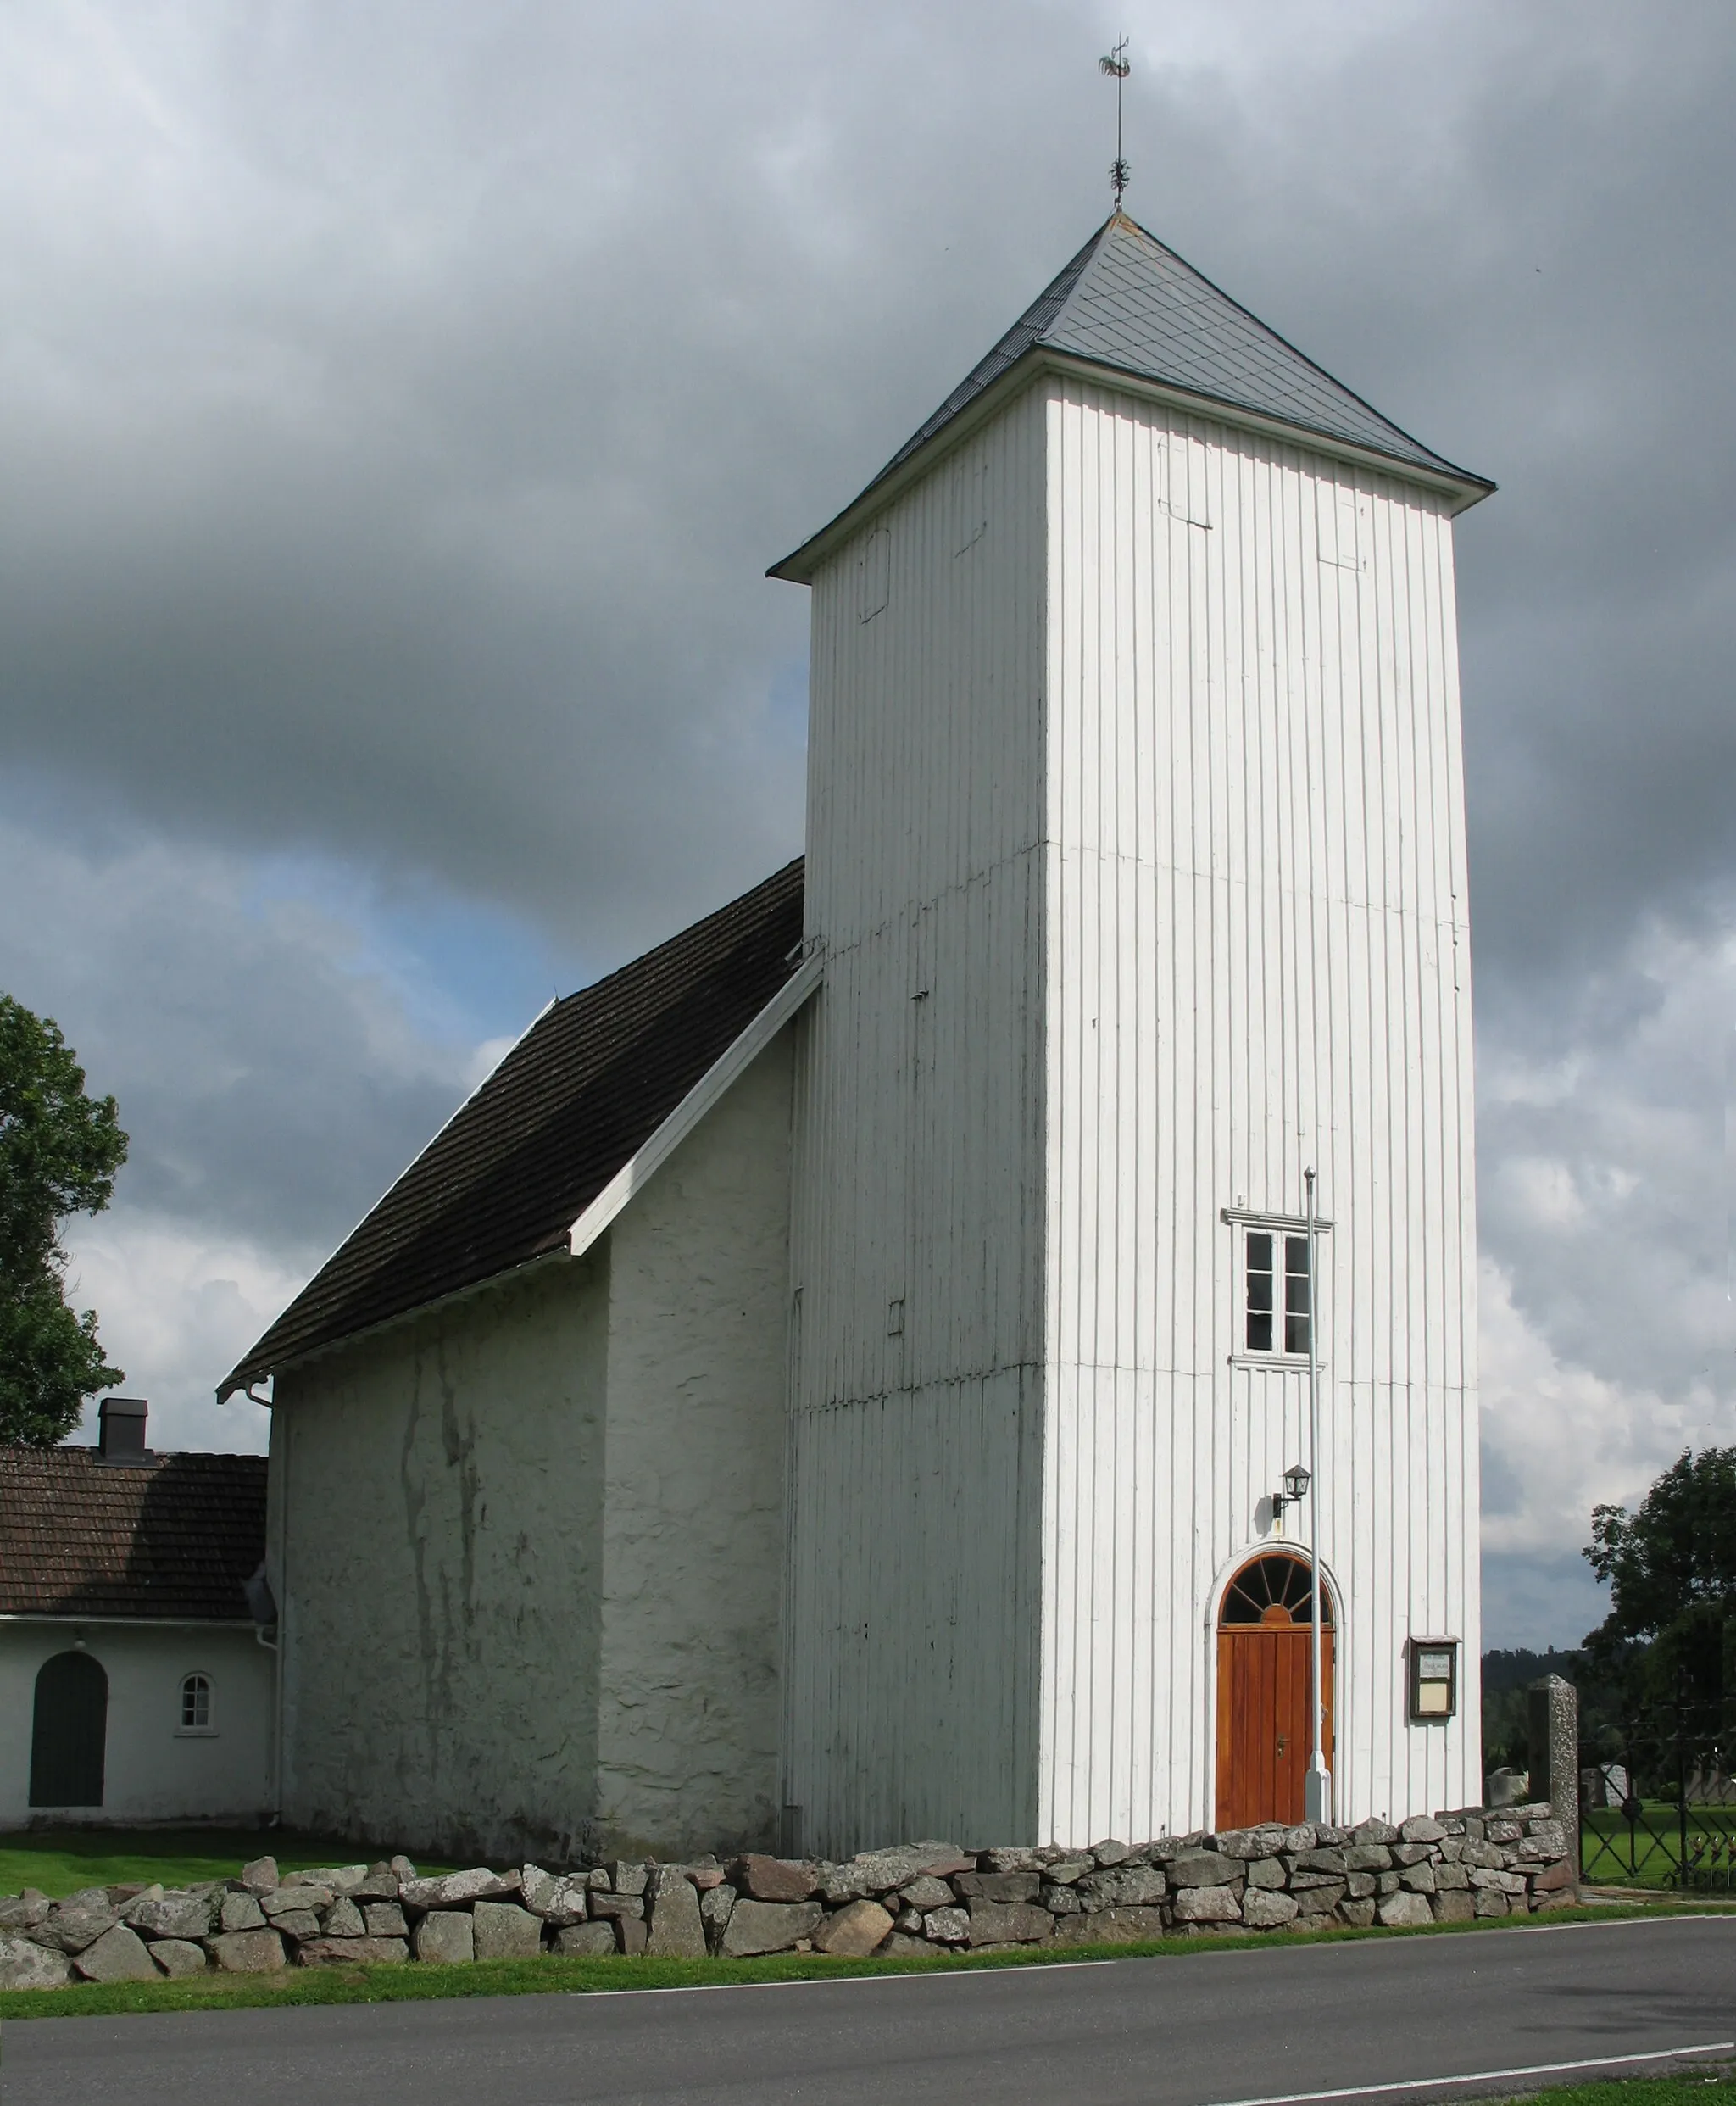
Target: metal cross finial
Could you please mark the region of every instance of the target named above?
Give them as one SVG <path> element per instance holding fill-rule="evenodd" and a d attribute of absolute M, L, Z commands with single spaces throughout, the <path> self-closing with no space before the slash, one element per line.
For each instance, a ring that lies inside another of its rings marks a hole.
<path fill-rule="evenodd" d="M 1120 212 L 1123 195 L 1130 179 L 1130 169 L 1122 154 L 1122 109 L 1123 84 L 1131 70 L 1127 53 L 1128 39 L 1124 36 L 1108 54 L 1099 59 L 1101 72 L 1116 79 L 1117 85 L 1117 125 L 1116 157 L 1110 170 L 1115 209 Z"/>

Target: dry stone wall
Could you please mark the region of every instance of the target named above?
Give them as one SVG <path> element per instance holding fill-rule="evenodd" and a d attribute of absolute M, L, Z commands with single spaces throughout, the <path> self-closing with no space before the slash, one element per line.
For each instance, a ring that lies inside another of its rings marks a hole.
<path fill-rule="evenodd" d="M 1164 1837 L 1140 1845 L 969 1850 L 933 1841 L 862 1853 L 843 1864 L 756 1855 L 678 1865 L 624 1861 L 558 1873 L 533 1864 L 422 1877 L 406 1858 L 281 1875 L 270 1858 L 247 1865 L 239 1878 L 181 1891 L 122 1886 L 90 1888 L 54 1903 L 32 1892 L 0 1902 L 0 1988 L 32 1988 L 336 1964 L 474 1961 L 554 1953 L 743 1957 L 795 1951 L 859 1957 L 1126 1943 L 1176 1935 L 1205 1936 L 1345 1925 L 1395 1927 L 1531 1913 L 1566 1904 L 1575 1894 L 1568 1830 L 1543 1803 L 1336 1828 L 1306 1825 Z"/>

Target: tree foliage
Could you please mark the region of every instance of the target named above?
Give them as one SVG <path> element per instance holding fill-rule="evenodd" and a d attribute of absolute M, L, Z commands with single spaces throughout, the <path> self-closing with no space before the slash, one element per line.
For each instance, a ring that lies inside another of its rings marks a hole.
<path fill-rule="evenodd" d="M 74 1313 L 64 1301 L 65 1252 L 60 1240 L 60 1224 L 73 1214 L 97 1212 L 107 1206 L 128 1145 L 113 1096 L 93 1100 L 86 1091 L 84 1072 L 53 1020 L 38 1017 L 9 995 L 0 993 L 0 1440 L 52 1446 L 75 1426 L 86 1398 L 124 1379 L 124 1372 L 108 1364 L 98 1340 L 95 1312 Z"/>
<path fill-rule="evenodd" d="M 1524 1770 L 1529 1763 L 1529 1693 L 1532 1682 L 1555 1674 L 1579 1686 L 1582 1709 L 1587 1702 L 1586 1672 L 1582 1654 L 1575 1651 L 1558 1652 L 1552 1646 L 1542 1652 L 1526 1648 L 1490 1649 L 1480 1659 L 1484 1774 L 1503 1766 Z"/>
<path fill-rule="evenodd" d="M 1684 1452 L 1654 1482 L 1634 1514 L 1618 1506 L 1600 1505 L 1592 1513 L 1593 1542 L 1583 1553 L 1611 1590 L 1611 1613 L 1585 1641 L 1594 1657 L 1621 1670 L 1633 1701 L 1710 1702 L 1736 1696 L 1736 1446 Z"/>

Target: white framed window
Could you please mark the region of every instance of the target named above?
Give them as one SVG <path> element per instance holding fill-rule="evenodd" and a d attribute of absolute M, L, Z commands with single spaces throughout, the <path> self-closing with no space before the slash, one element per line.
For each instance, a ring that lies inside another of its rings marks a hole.
<path fill-rule="evenodd" d="M 1316 1307 L 1324 1266 L 1324 1235 L 1333 1224 L 1316 1219 L 1314 1278 L 1310 1292 L 1308 1223 L 1305 1218 L 1257 1213 L 1239 1208 L 1223 1208 L 1221 1218 L 1234 1229 L 1236 1260 L 1236 1332 L 1231 1352 L 1232 1361 L 1265 1366 L 1307 1367 L 1311 1334 L 1319 1322 Z"/>
<path fill-rule="evenodd" d="M 1307 1235 L 1249 1227 L 1244 1232 L 1243 1351 L 1250 1353 L 1306 1357 L 1310 1349 L 1311 1284 Z"/>
<path fill-rule="evenodd" d="M 177 1733 L 184 1736 L 206 1736 L 214 1734 L 212 1682 L 209 1675 L 202 1671 L 193 1671 L 184 1675 L 180 1682 Z"/>

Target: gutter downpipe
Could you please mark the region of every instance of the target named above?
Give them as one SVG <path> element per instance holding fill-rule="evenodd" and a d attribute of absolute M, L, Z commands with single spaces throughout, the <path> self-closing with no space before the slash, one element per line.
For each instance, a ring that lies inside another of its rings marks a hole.
<path fill-rule="evenodd" d="M 272 1722 L 270 1793 L 273 1825 L 281 1825 L 282 1815 L 282 1780 L 284 1658 L 282 1643 L 287 1589 L 283 1584 L 287 1555 L 288 1446 L 288 1420 L 282 1421 L 282 1461 L 279 1507 L 279 1593 L 275 1601 L 277 1620 L 268 1637 L 265 1628 L 255 1625 L 256 1643 L 273 1654 L 274 1704 Z M 275 1410 L 275 1380 L 271 1398 L 258 1394 L 259 1378 L 256 1377 L 241 1390 L 248 1401 L 272 1412 L 272 1433 L 274 1439 L 280 1429 Z M 269 1588 L 270 1570 L 268 1555 L 264 1570 Z M 225 1402 L 231 1391 L 220 1394 L 219 1403 Z"/>
<path fill-rule="evenodd" d="M 274 1824 L 280 1825 L 283 1819 L 285 1723 L 286 1641 L 288 1607 L 287 1548 L 292 1418 L 287 1413 L 280 1419 L 275 1407 L 274 1379 L 272 1407 L 272 1436 L 281 1435 L 281 1462 L 278 1507 L 278 1582 L 274 1717 L 272 1792 Z"/>
<path fill-rule="evenodd" d="M 1324 1478 L 1321 1455 L 1318 1339 L 1317 1245 L 1316 1171 L 1305 1170 L 1307 1213 L 1310 1457 L 1314 1473 L 1313 1497 L 1310 1502 L 1310 1552 L 1311 1577 L 1310 1652 L 1310 1691 L 1312 1711 L 1312 1747 L 1305 1787 L 1305 1820 L 1315 1824 L 1329 1824 L 1332 1818 L 1332 1779 L 1323 1752 L 1323 1716 L 1322 1640 L 1319 1516 Z"/>

